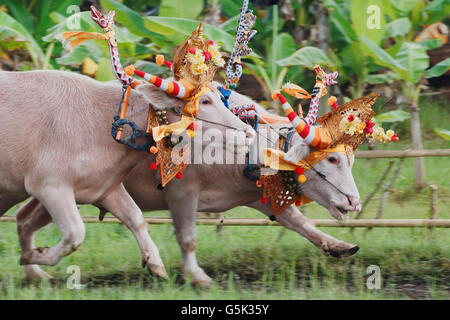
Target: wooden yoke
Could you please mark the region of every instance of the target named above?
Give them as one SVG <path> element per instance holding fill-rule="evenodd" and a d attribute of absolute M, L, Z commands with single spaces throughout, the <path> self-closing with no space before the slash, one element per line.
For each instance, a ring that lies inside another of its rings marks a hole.
<path fill-rule="evenodd" d="M 127 86 L 122 102 L 121 101 L 120 113 L 119 115 L 120 119 L 124 119 L 126 116 L 127 109 L 129 98 L 130 93 L 131 89 L 131 86 Z M 121 125 L 118 130 L 115 138 L 116 140 L 120 140 L 122 136 L 123 130 L 123 126 Z"/>

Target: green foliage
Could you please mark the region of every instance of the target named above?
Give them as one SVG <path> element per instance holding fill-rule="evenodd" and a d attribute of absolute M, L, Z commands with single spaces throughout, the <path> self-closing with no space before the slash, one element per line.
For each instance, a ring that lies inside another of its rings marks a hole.
<path fill-rule="evenodd" d="M 158 38 L 163 41 L 163 37 L 158 37 L 157 33 L 152 31 L 146 27 L 144 17 L 137 12 L 131 9 L 125 5 L 117 1 L 111 0 L 99 0 L 102 7 L 108 10 L 115 10 L 116 14 L 115 20 L 124 26 L 125 26 L 133 33 L 139 36 L 150 38 Z"/>
<path fill-rule="evenodd" d="M 407 70 L 404 66 L 403 66 L 388 53 L 364 35 L 361 36 L 362 47 L 366 50 L 364 50 L 367 54 L 373 58 L 374 62 L 381 66 L 390 68 L 396 72 L 400 75 L 405 75 Z"/>
<path fill-rule="evenodd" d="M 395 111 L 391 111 L 376 115 L 374 118 L 375 118 L 376 122 L 380 123 L 387 122 L 385 123 L 401 122 L 411 117 L 409 113 L 401 110 L 393 110 Z"/>
<path fill-rule="evenodd" d="M 366 79 L 367 83 L 372 84 L 386 84 L 392 82 L 392 81 L 397 79 L 395 73 L 391 72 L 387 72 L 383 74 L 371 74 L 367 75 Z"/>
<path fill-rule="evenodd" d="M 106 57 L 101 57 L 99 62 L 98 65 L 97 80 L 102 81 L 107 81 L 116 79 L 116 77 L 112 70 L 111 65 L 110 59 Z"/>
<path fill-rule="evenodd" d="M 34 25 L 34 16 L 29 12 L 21 4 L 14 1 L 7 0 L 5 2 L 12 15 L 13 16 L 14 16 L 19 23 L 23 25 L 30 34 L 33 34 L 35 26 Z"/>
<path fill-rule="evenodd" d="M 315 64 L 325 65 L 333 68 L 334 64 L 328 56 L 321 50 L 314 47 L 305 47 L 296 51 L 291 55 L 285 58 L 278 61 L 278 65 L 287 67 L 290 66 L 299 65 L 307 68 L 312 69 Z"/>
<path fill-rule="evenodd" d="M 44 54 L 41 48 L 30 32 L 19 22 L 12 17 L 5 13 L 0 10 L 0 32 L 9 31 L 9 34 L 14 36 L 16 40 L 21 40 L 25 41 L 27 48 L 34 64 L 35 68 L 40 68 L 44 63 L 45 59 Z"/>
<path fill-rule="evenodd" d="M 435 133 L 446 140 L 450 140 L 450 130 L 440 129 L 441 128 L 437 128 L 433 131 L 435 131 Z"/>
<path fill-rule="evenodd" d="M 334 62 L 340 73 L 339 84 L 349 82 L 353 98 L 362 95 L 366 83 L 377 84 L 397 80 L 401 80 L 416 83 L 420 80 L 429 64 L 429 59 L 426 51 L 443 45 L 440 40 L 435 39 L 418 42 L 411 42 L 416 35 L 426 24 L 445 19 L 446 15 L 441 12 L 450 7 L 443 1 L 433 1 L 428 4 L 421 0 L 393 1 L 384 0 L 358 1 L 344 0 L 340 1 L 328 0 L 323 3 L 330 12 L 331 32 L 330 38 L 333 51 L 328 54 Z M 380 14 L 379 19 L 372 19 L 378 9 Z M 393 71 L 379 73 L 381 68 L 387 68 Z M 373 4 L 376 8 L 370 8 Z M 350 15 L 351 21 L 347 20 Z"/>
<path fill-rule="evenodd" d="M 386 28 L 386 22 L 385 15 L 380 13 L 382 6 L 383 8 L 382 0 L 371 0 L 365 1 L 353 0 L 351 1 L 350 10 L 351 20 L 353 23 L 353 27 L 356 32 L 357 36 L 363 35 L 368 38 L 376 44 L 379 44 L 382 39 L 384 31 Z"/>
<path fill-rule="evenodd" d="M 182 43 L 186 38 L 189 35 L 198 27 L 199 23 L 197 20 L 193 20 L 181 18 L 159 17 L 151 16 L 146 18 L 146 25 L 156 32 L 170 37 L 178 45 Z M 209 39 L 214 39 L 214 41 L 220 44 L 225 51 L 231 51 L 234 43 L 234 36 L 214 26 L 203 23 L 203 29 L 204 35 Z"/>
<path fill-rule="evenodd" d="M 402 18 L 389 22 L 386 27 L 386 31 L 384 35 L 385 38 L 394 37 L 404 36 L 410 31 L 412 27 L 411 23 L 409 19 L 405 17 L 406 18 Z"/>
<path fill-rule="evenodd" d="M 404 73 L 400 73 L 400 79 L 413 83 L 417 83 L 420 79 L 424 72 L 429 66 L 429 58 L 424 48 L 418 44 L 414 43 L 404 42 L 399 51 L 395 56 L 397 63 L 407 70 L 406 74 Z"/>
<path fill-rule="evenodd" d="M 434 66 L 428 70 L 426 72 L 426 76 L 427 78 L 438 77 L 445 73 L 446 71 L 450 69 L 450 57 L 449 57 Z"/>
<path fill-rule="evenodd" d="M 159 10 L 159 16 L 194 19 L 201 13 L 203 9 L 204 1 L 202 0 L 192 0 L 188 1 L 180 0 L 162 0 Z"/>

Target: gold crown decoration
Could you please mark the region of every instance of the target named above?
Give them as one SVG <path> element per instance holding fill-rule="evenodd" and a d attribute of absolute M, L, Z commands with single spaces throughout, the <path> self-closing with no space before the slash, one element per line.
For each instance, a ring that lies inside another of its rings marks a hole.
<path fill-rule="evenodd" d="M 198 107 L 198 100 L 200 96 L 211 90 L 209 85 L 213 80 L 215 74 L 218 68 L 223 67 L 225 63 L 219 50 L 220 47 L 213 41 L 205 39 L 203 35 L 203 27 L 201 22 L 197 29 L 193 31 L 189 37 L 177 48 L 173 62 L 167 61 L 163 55 L 157 55 L 156 60 L 158 65 L 164 64 L 173 71 L 174 81 L 163 79 L 152 74 L 136 69 L 131 65 L 124 69 L 128 75 L 136 75 L 146 80 L 167 93 L 178 98 L 188 101 L 185 108 L 184 113 L 197 117 Z"/>
<path fill-rule="evenodd" d="M 203 26 L 201 23 L 198 28 L 192 32 L 192 33 L 183 44 L 179 46 L 175 54 L 172 67 L 175 80 L 179 81 L 183 79 L 193 85 L 194 88 L 191 96 L 195 95 L 202 87 L 213 81 L 214 76 L 218 69 L 224 66 L 225 63 L 219 50 L 220 47 L 213 41 L 205 39 L 203 35 Z"/>
<path fill-rule="evenodd" d="M 385 131 L 381 126 L 377 126 L 371 121 L 375 114 L 372 108 L 379 95 L 375 94 L 365 97 L 358 98 L 342 105 L 338 106 L 335 98 L 329 100 L 333 106 L 333 110 L 325 114 L 317 120 L 321 127 L 312 126 L 307 127 L 304 120 L 298 118 L 288 103 L 281 94 L 277 93 L 283 108 L 297 131 L 302 138 L 315 148 L 304 158 L 295 163 L 285 159 L 285 153 L 279 149 L 264 149 L 264 165 L 278 171 L 274 174 L 261 175 L 257 184 L 264 186 L 263 195 L 260 202 L 265 203 L 270 199 L 272 208 L 275 215 L 294 203 L 299 206 L 312 200 L 303 195 L 298 193 L 299 186 L 307 181 L 303 173 L 326 157 L 328 153 L 339 152 L 345 154 L 352 163 L 352 154 L 367 138 L 370 142 L 377 140 L 385 143 L 391 141 L 398 141 L 398 135 L 392 130 Z M 319 148 L 315 137 L 322 132 L 320 130 L 324 131 L 330 135 L 324 148 Z M 301 87 L 288 87 L 296 92 Z M 297 130 L 303 122 L 303 129 Z"/>
<path fill-rule="evenodd" d="M 400 140 L 394 131 L 390 129 L 385 132 L 383 128 L 371 121 L 375 114 L 372 108 L 379 95 L 373 94 L 366 97 L 358 98 L 335 108 L 330 112 L 318 119 L 318 123 L 322 124 L 328 131 L 332 138 L 332 143 L 329 147 L 334 147 L 340 144 L 351 147 L 354 152 L 367 138 L 370 143 L 376 140 L 385 143 L 392 141 L 394 142 Z"/>
<path fill-rule="evenodd" d="M 364 141 L 365 137 L 364 132 L 357 134 L 356 132 L 352 135 L 346 133 L 342 128 L 341 124 L 343 119 L 348 119 L 349 116 L 353 115 L 355 122 L 355 118 L 363 131 L 367 124 L 375 114 L 372 108 L 379 95 L 374 95 L 366 97 L 361 97 L 346 103 L 325 114 L 316 121 L 327 129 L 331 135 L 332 141 L 330 147 L 333 147 L 337 145 L 342 144 L 351 146 L 354 152 Z"/>

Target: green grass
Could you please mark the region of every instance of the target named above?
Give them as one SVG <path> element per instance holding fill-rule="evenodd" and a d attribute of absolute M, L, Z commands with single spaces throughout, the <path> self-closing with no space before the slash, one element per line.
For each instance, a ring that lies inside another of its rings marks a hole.
<path fill-rule="evenodd" d="M 226 227 L 222 237 L 218 236 L 213 227 L 199 226 L 198 256 L 200 264 L 217 282 L 211 290 L 196 290 L 180 281 L 181 257 L 170 225 L 151 226 L 152 236 L 159 248 L 170 277 L 168 282 L 156 280 L 140 267 L 140 254 L 132 234 L 119 225 L 88 224 L 86 240 L 81 248 L 54 267 L 43 267 L 59 279 L 54 283 L 31 284 L 22 280 L 21 269 L 18 265 L 19 249 L 14 223 L 3 224 L 0 264 L 2 271 L 0 279 L 0 298 L 9 299 L 175 299 L 312 299 L 433 298 L 449 298 L 450 262 L 449 231 L 436 228 L 432 233 L 426 229 L 375 229 L 367 234 L 361 228 L 350 234 L 348 229 L 324 228 L 325 232 L 344 240 L 359 244 L 362 249 L 354 256 L 343 260 L 325 256 L 299 235 L 289 232 L 277 241 L 281 228 L 276 227 Z M 68 290 L 65 285 L 67 267 L 75 264 L 81 268 L 82 282 L 88 286 L 81 290 Z M 369 290 L 365 287 L 367 267 L 372 264 L 380 266 L 383 279 L 382 290 Z M 53 224 L 39 234 L 38 243 L 42 245 L 55 244 L 59 238 L 58 232 Z M 411 208 L 394 207 L 404 213 Z M 241 216 L 248 209 L 239 209 Z"/>
<path fill-rule="evenodd" d="M 367 233 L 365 229 L 360 228 L 351 233 L 348 228 L 322 228 L 323 231 L 345 241 L 358 244 L 361 248 L 356 255 L 343 259 L 324 256 L 320 251 L 298 234 L 288 231 L 279 239 L 281 227 L 224 227 L 223 235 L 219 236 L 213 226 L 200 226 L 198 232 L 198 261 L 207 273 L 215 279 L 215 284 L 210 290 L 198 290 L 180 280 L 181 256 L 171 225 L 151 225 L 151 235 L 159 249 L 170 278 L 168 282 L 157 280 L 140 267 L 140 253 L 133 235 L 124 226 L 107 224 L 87 224 L 87 232 L 85 241 L 78 251 L 63 259 L 57 266 L 42 268 L 58 278 L 53 282 L 31 283 L 23 280 L 21 268 L 18 264 L 20 253 L 15 223 L 2 223 L 0 237 L 0 299 L 403 299 L 407 298 L 450 299 L 450 230 L 437 228 L 432 231 L 426 228 L 376 228 Z M 392 189 L 382 218 L 425 218 L 429 217 L 430 191 L 426 189 L 419 193 L 414 190 L 413 159 L 406 159 L 399 177 Z M 450 214 L 447 209 L 450 190 L 448 159 L 442 157 L 426 158 L 427 182 L 439 184 L 439 218 L 450 218 Z M 363 200 L 367 196 L 388 164 L 388 159 L 356 161 L 353 172 Z M 78 265 L 81 269 L 82 282 L 87 286 L 80 290 L 70 290 L 66 288 L 67 268 L 71 265 Z M 368 290 L 365 285 L 367 277 L 366 270 L 369 265 L 379 265 L 383 279 L 381 290 Z M 38 232 L 37 245 L 44 246 L 56 245 L 61 236 L 53 224 Z M 264 217 L 258 212 L 245 207 L 239 207 L 227 213 L 225 217 Z M 329 212 L 315 204 L 306 206 L 306 215 L 311 218 L 330 218 Z M 435 138 L 424 140 L 425 148 L 450 148 L 450 142 Z M 402 149 L 411 147 L 406 138 L 396 144 L 379 145 L 377 149 Z M 378 200 L 373 200 L 362 217 L 373 218 L 378 207 Z M 96 215 L 98 210 L 85 205 L 81 211 L 83 215 Z M 146 215 L 161 216 L 168 212 L 153 212 Z M 443 113 L 444 117 L 449 124 L 448 113 Z"/>

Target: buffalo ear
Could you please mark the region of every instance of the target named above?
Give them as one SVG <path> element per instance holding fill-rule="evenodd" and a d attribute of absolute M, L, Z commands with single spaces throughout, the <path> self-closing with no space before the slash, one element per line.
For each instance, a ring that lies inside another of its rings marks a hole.
<path fill-rule="evenodd" d="M 137 91 L 145 96 L 155 108 L 160 110 L 174 107 L 183 108 L 185 104 L 181 99 L 171 96 L 160 89 L 151 84 L 143 84 L 136 87 Z"/>
<path fill-rule="evenodd" d="M 292 146 L 288 152 L 285 155 L 284 159 L 287 161 L 291 162 L 296 163 L 303 159 L 310 153 L 309 146 L 305 144 L 296 144 Z"/>

